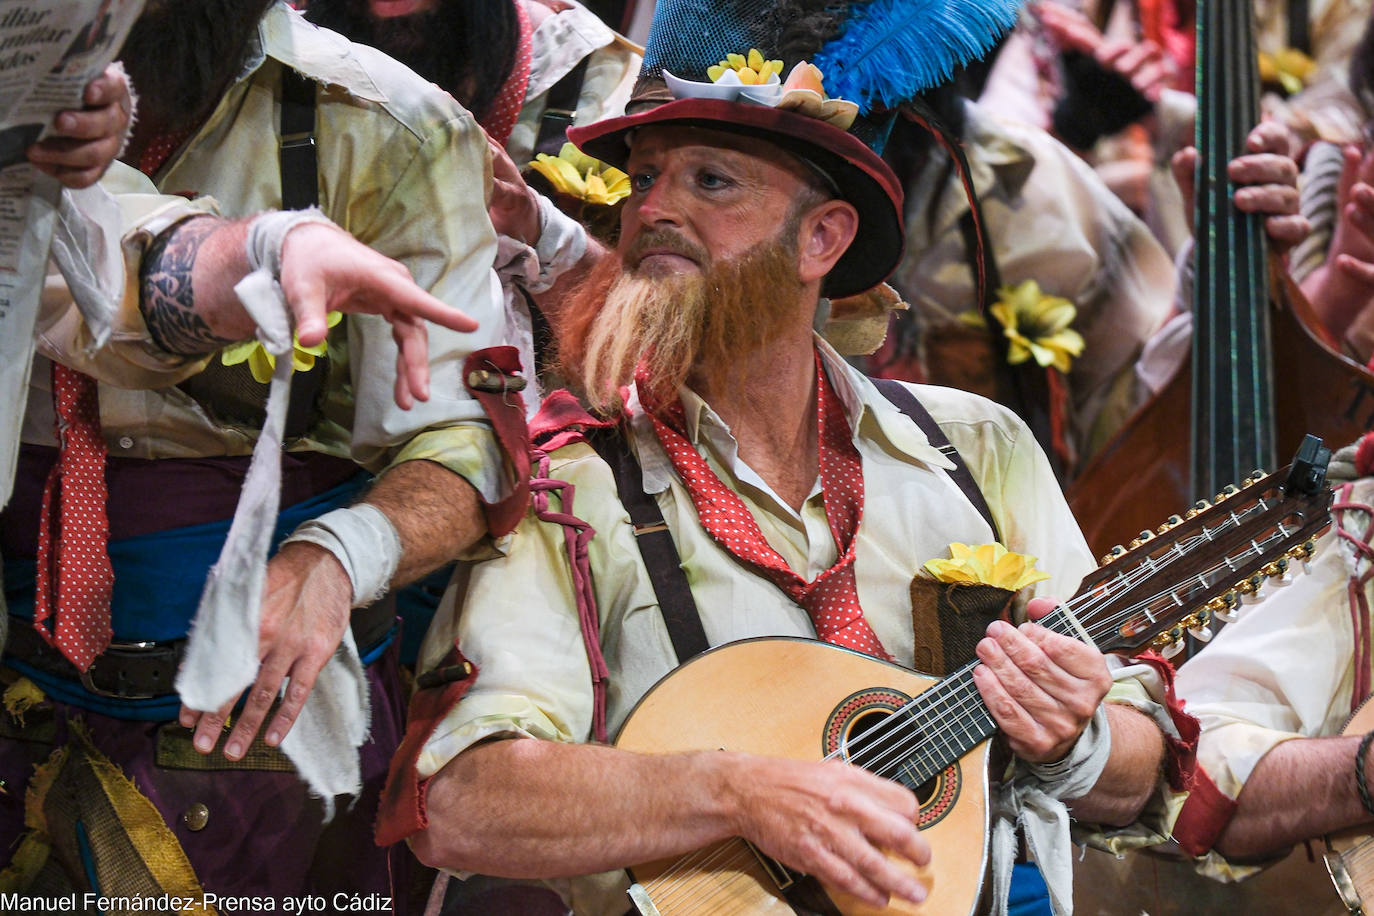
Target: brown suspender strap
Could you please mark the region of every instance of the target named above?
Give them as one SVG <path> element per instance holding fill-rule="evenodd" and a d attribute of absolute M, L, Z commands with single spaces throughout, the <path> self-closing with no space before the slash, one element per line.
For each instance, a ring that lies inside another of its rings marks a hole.
<path fill-rule="evenodd" d="M 292 68 L 283 66 L 281 81 L 280 120 L 281 129 L 279 157 L 282 189 L 282 210 L 305 209 L 318 203 L 318 175 L 315 133 L 316 121 L 316 83 Z"/>
<path fill-rule="evenodd" d="M 947 473 L 988 524 L 993 532 L 994 540 L 1001 541 L 999 529 L 981 491 L 964 461 L 934 419 L 914 395 L 900 382 L 888 379 L 873 379 L 874 384 L 881 394 L 919 427 L 933 446 L 955 465 Z"/>
<path fill-rule="evenodd" d="M 619 427 L 588 431 L 587 440 L 612 470 L 620 499 L 630 516 L 637 545 L 647 570 L 679 664 L 705 651 L 710 645 L 671 534 L 654 497 L 644 492 L 641 468 L 630 449 Z"/>

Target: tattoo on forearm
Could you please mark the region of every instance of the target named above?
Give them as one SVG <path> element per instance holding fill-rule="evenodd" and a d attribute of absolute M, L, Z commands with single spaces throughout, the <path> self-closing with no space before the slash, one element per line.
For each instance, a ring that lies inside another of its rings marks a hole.
<path fill-rule="evenodd" d="M 153 341 L 165 351 L 183 355 L 199 355 L 215 350 L 233 341 L 216 336 L 201 316 L 195 312 L 192 284 L 192 270 L 201 245 L 221 224 L 213 218 L 192 218 L 157 236 L 145 255 L 140 271 L 141 310 Z"/>

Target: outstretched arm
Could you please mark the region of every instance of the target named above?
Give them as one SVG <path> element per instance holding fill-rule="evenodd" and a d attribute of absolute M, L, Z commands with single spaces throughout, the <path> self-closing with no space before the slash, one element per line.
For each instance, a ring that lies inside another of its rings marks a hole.
<path fill-rule="evenodd" d="M 311 346 L 325 339 L 329 311 L 378 313 L 389 321 L 399 349 L 395 397 L 399 406 L 410 407 L 413 398 L 428 399 L 428 361 L 426 320 L 460 331 L 474 331 L 477 323 L 416 286 L 403 265 L 366 247 L 332 224 L 312 222 L 299 225 L 287 232 L 282 247 L 280 280 L 302 344 Z M 251 271 L 245 249 L 250 220 L 229 221 L 200 216 L 175 225 L 156 240 L 144 260 L 141 272 L 141 308 L 153 341 L 169 353 L 200 355 L 252 336 L 256 327 L 234 292 L 234 286 Z"/>

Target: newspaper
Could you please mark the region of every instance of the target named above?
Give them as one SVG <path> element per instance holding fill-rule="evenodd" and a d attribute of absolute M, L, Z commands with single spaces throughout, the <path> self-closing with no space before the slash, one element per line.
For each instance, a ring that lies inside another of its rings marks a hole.
<path fill-rule="evenodd" d="M 82 210 L 56 181 L 27 165 L 26 148 L 42 138 L 57 111 L 82 107 L 83 88 L 114 59 L 145 0 L 0 0 L 0 506 L 8 501 L 13 482 L 19 435 L 33 353 L 33 333 L 50 249 L 60 210 L 71 214 L 101 207 L 99 192 L 78 196 L 89 204 Z"/>

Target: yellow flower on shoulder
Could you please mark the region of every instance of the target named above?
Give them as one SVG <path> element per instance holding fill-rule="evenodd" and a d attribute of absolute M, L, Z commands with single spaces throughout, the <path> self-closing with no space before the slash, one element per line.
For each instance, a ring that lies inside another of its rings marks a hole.
<path fill-rule="evenodd" d="M 255 338 L 225 347 L 221 351 L 220 358 L 223 365 L 230 366 L 246 362 L 255 380 L 262 384 L 270 383 L 275 367 L 275 357 Z M 308 371 L 314 366 L 316 358 L 324 354 L 327 348 L 327 338 L 318 344 L 304 348 L 296 337 L 293 343 L 292 362 L 294 371 Z M 339 312 L 329 312 L 326 325 L 333 329 L 342 319 L 343 315 Z"/>
<path fill-rule="evenodd" d="M 569 142 L 564 144 L 557 157 L 541 153 L 529 165 L 550 182 L 555 191 L 588 203 L 611 207 L 630 194 L 629 178 L 626 173 L 585 154 Z"/>
<path fill-rule="evenodd" d="M 1015 287 L 1002 287 L 999 291 L 1000 300 L 989 309 L 1002 326 L 1009 342 L 1008 361 L 1015 366 L 1032 358 L 1042 367 L 1052 366 L 1062 372 L 1069 372 L 1073 358 L 1081 355 L 1085 346 L 1083 337 L 1070 327 L 1076 316 L 1076 308 L 1068 299 L 1044 294 L 1035 280 L 1027 280 Z"/>
<path fill-rule="evenodd" d="M 776 74 L 780 76 L 784 65 L 782 61 L 765 59 L 759 49 L 750 49 L 747 55 L 732 53 L 715 65 L 708 67 L 707 76 L 713 82 L 719 82 L 726 73 L 731 72 L 736 74 L 742 85 L 760 85 L 768 82 L 771 75 Z"/>
<path fill-rule="evenodd" d="M 1260 52 L 1258 56 L 1258 66 L 1262 81 L 1268 83 L 1278 82 L 1289 95 L 1295 94 L 1304 88 L 1317 68 L 1317 64 L 1311 57 L 1299 49 L 1285 47 L 1274 54 Z"/>
<path fill-rule="evenodd" d="M 1012 552 L 995 542 L 974 547 L 961 543 L 952 543 L 949 548 L 951 556 L 949 560 L 937 559 L 927 561 L 923 566 L 933 577 L 942 582 L 960 584 L 980 584 L 989 585 L 1015 592 L 1026 586 L 1049 578 L 1048 574 L 1035 568 L 1036 557 Z"/>

